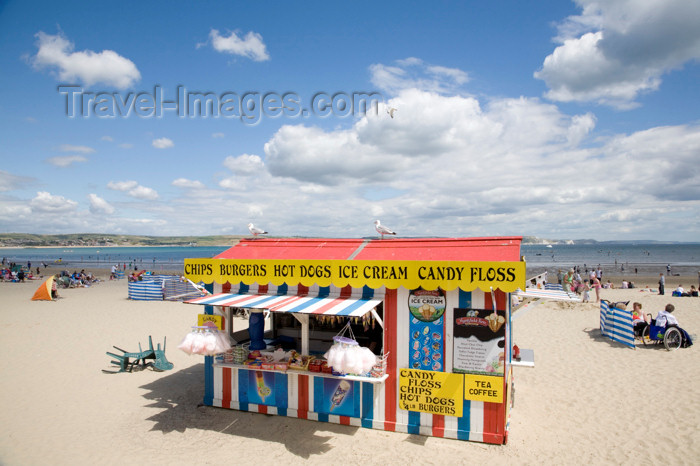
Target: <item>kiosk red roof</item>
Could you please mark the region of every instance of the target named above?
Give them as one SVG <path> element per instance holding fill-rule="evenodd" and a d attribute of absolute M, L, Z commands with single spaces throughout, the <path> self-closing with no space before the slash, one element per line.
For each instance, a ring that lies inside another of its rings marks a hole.
<path fill-rule="evenodd" d="M 216 256 L 217 259 L 318 260 L 415 260 L 438 261 L 519 261 L 522 237 L 485 237 L 483 238 L 429 238 L 407 239 L 322 239 L 318 238 L 308 239 L 282 239 L 266 238 L 241 240 L 238 244 Z"/>

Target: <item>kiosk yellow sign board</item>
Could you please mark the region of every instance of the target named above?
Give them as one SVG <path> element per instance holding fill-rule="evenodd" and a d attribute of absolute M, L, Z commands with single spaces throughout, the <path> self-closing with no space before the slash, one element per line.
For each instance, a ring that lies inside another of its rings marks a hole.
<path fill-rule="evenodd" d="M 198 314 L 198 326 L 202 327 L 203 326 L 215 326 L 218 330 L 223 330 L 224 326 L 223 325 L 223 317 L 218 315 L 214 315 Z"/>
<path fill-rule="evenodd" d="M 488 376 L 484 375 L 464 374 L 464 399 L 468 400 L 481 401 L 493 403 L 502 403 L 503 397 L 504 378 L 500 376 Z"/>
<path fill-rule="evenodd" d="M 399 407 L 404 410 L 446 415 L 451 416 L 462 417 L 463 411 L 463 394 L 464 376 L 460 374 L 409 369 L 400 369 L 399 380 Z"/>

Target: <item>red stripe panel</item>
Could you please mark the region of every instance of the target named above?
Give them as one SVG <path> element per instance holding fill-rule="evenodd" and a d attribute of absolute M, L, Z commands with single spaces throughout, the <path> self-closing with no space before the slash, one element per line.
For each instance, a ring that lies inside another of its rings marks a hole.
<path fill-rule="evenodd" d="M 347 286 L 342 288 L 340 294 L 340 298 L 347 298 L 351 297 L 352 291 L 352 287 L 351 285 L 347 285 Z"/>
<path fill-rule="evenodd" d="M 227 282 L 222 285 L 222 292 L 225 293 L 230 293 L 231 287 L 231 283 Z"/>
<path fill-rule="evenodd" d="M 502 291 L 499 289 L 500 290 L 495 290 L 496 294 L 496 302 L 498 310 L 506 311 L 507 300 L 507 296 L 506 293 Z"/>
<path fill-rule="evenodd" d="M 309 377 L 305 375 L 298 375 L 298 408 L 297 417 L 303 419 L 307 419 L 307 415 L 309 407 L 308 391 L 309 387 Z"/>
<path fill-rule="evenodd" d="M 505 403 L 507 403 L 507 398 L 505 395 L 502 403 L 484 403 L 484 431 L 483 438 L 484 442 L 492 444 L 503 444 L 505 437 Z M 499 290 L 494 290 L 497 310 L 502 311 L 506 309 L 507 301 L 507 294 Z M 491 310 L 491 293 L 486 293 L 486 307 Z M 505 376 L 503 389 L 505 394 Z"/>
<path fill-rule="evenodd" d="M 345 425 L 350 425 L 350 417 L 348 416 L 340 416 L 339 419 L 340 424 Z"/>
<path fill-rule="evenodd" d="M 268 412 L 268 406 L 266 405 L 259 404 L 258 407 L 258 412 L 263 414 L 267 414 Z"/>
<path fill-rule="evenodd" d="M 385 383 L 385 416 L 384 429 L 388 431 L 395 431 L 397 403 L 397 337 L 395 329 L 397 328 L 397 289 L 387 289 L 384 302 L 384 326 L 385 352 L 388 351 L 387 372 L 389 376 Z"/>
<path fill-rule="evenodd" d="M 313 314 L 322 314 L 331 309 L 335 307 L 336 307 L 336 305 L 345 301 L 345 299 L 338 298 L 313 311 Z"/>
<path fill-rule="evenodd" d="M 290 296 L 278 302 L 275 305 L 270 307 L 271 310 L 275 310 L 288 305 L 289 304 L 299 300 L 302 297 L 298 296 Z"/>
<path fill-rule="evenodd" d="M 231 408 L 230 404 L 231 402 L 231 385 L 232 377 L 231 368 L 225 367 L 222 370 L 222 408 Z"/>
<path fill-rule="evenodd" d="M 444 415 L 438 415 L 434 414 L 432 422 L 432 435 L 436 437 L 444 437 L 445 426 L 445 422 Z"/>
<path fill-rule="evenodd" d="M 268 291 L 268 286 L 267 284 L 263 285 L 261 283 L 258 288 L 258 294 L 266 294 Z"/>
<path fill-rule="evenodd" d="M 308 292 L 309 288 L 301 284 L 299 284 L 297 288 L 297 295 L 302 296 L 304 296 L 308 294 Z"/>

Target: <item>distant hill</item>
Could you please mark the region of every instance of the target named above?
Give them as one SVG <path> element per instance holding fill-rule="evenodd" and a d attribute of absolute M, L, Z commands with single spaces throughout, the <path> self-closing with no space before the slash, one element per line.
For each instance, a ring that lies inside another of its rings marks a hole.
<path fill-rule="evenodd" d="M 82 246 L 86 247 L 133 246 L 230 246 L 239 241 L 244 236 L 236 235 L 194 236 L 154 236 L 120 235 L 85 233 L 50 235 L 46 235 L 19 233 L 0 233 L 0 247 L 62 247 L 69 246 L 78 247 Z"/>

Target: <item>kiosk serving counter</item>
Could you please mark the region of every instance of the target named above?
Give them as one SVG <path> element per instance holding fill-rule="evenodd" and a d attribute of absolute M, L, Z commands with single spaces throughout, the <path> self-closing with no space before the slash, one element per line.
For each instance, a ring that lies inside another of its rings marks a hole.
<path fill-rule="evenodd" d="M 350 239 L 246 239 L 212 259 L 186 259 L 185 276 L 192 281 L 205 283 L 210 295 L 188 302 L 205 306 L 200 320 L 213 320 L 239 344 L 250 340 L 250 351 L 273 349 L 294 351 L 296 368 L 285 362 L 256 365 L 228 362 L 218 357 L 205 356 L 204 405 L 394 431 L 499 444 L 505 443 L 512 396 L 512 337 L 509 293 L 525 287 L 525 263 L 520 260 L 520 237 L 360 240 Z M 305 356 L 321 358 L 333 343 L 333 337 L 349 327 L 357 342 L 377 354 L 378 365 L 367 373 L 349 375 L 309 366 Z M 250 318 L 250 331 L 233 332 L 233 318 L 244 311 Z"/>

